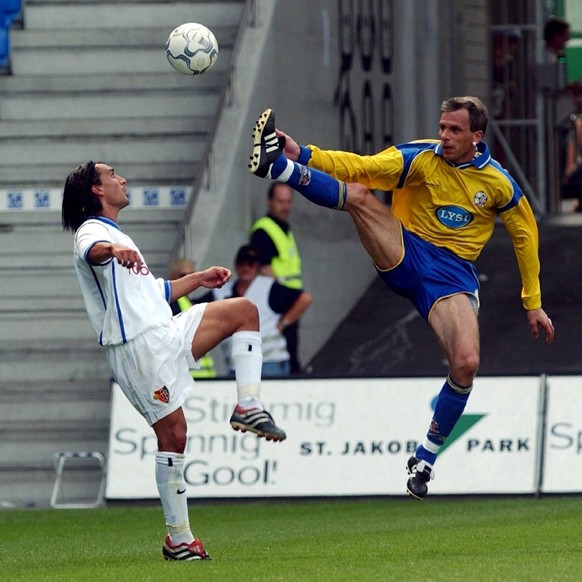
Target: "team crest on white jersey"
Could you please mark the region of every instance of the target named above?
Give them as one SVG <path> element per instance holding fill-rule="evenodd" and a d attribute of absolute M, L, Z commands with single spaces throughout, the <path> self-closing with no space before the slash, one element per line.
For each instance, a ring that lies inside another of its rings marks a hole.
<path fill-rule="evenodd" d="M 165 385 L 153 392 L 153 399 L 161 402 L 165 404 L 168 404 L 170 400 L 170 394 L 168 389 Z"/>
<path fill-rule="evenodd" d="M 486 205 L 487 201 L 487 194 L 482 191 L 478 191 L 474 196 L 473 201 L 474 205 L 479 207 L 483 207 Z"/>

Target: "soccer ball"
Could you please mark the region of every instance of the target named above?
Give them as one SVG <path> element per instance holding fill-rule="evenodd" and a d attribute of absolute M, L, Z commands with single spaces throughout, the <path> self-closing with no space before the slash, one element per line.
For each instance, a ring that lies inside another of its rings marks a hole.
<path fill-rule="evenodd" d="M 199 75 L 209 70 L 217 60 L 218 54 L 218 43 L 213 33 L 206 26 L 196 23 L 184 23 L 173 30 L 169 36 L 166 45 L 166 56 L 173 68 L 181 74 L 190 75 Z"/>

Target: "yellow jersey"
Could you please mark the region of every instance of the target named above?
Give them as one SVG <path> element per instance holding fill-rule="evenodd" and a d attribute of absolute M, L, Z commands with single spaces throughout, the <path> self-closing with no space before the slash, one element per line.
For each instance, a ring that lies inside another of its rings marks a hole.
<path fill-rule="evenodd" d="M 323 150 L 313 145 L 306 146 L 311 150 L 308 166 L 324 171 L 341 181 L 362 183 L 369 188 L 393 192 L 392 211 L 406 229 L 437 246 L 448 249 L 463 259 L 475 261 L 493 233 L 496 217 L 500 217 L 509 233 L 515 251 L 522 280 L 522 301 L 527 310 L 541 307 L 541 295 L 539 279 L 538 235 L 537 224 L 530 205 L 516 182 L 500 164 L 491 158 L 487 145 L 481 141 L 477 147 L 477 154 L 472 161 L 456 165 L 443 158 L 440 140 L 421 140 L 390 147 L 374 155 L 364 156 L 347 152 Z"/>

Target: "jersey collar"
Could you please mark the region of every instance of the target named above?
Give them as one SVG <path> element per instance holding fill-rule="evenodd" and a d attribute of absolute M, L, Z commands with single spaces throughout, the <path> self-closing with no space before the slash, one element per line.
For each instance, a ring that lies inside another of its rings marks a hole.
<path fill-rule="evenodd" d="M 118 223 L 111 219 L 101 216 L 91 216 L 86 219 L 89 220 L 95 220 L 103 222 L 121 231 L 121 229 L 118 224 Z"/>
<path fill-rule="evenodd" d="M 479 142 L 476 147 L 479 155 L 478 155 L 468 162 L 457 164 L 445 160 L 451 166 L 462 169 L 468 167 L 473 166 L 479 169 L 484 168 L 491 160 L 491 156 L 487 144 L 483 142 Z M 435 154 L 442 157 L 442 144 L 439 143 L 435 149 Z"/>

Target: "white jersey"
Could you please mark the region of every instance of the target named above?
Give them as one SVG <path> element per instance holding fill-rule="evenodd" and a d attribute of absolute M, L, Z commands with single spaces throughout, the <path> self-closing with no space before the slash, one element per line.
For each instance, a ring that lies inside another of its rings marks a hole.
<path fill-rule="evenodd" d="M 87 256 L 90 250 L 97 242 L 105 242 L 122 245 L 139 251 L 134 242 L 122 232 L 119 226 L 115 221 L 102 217 L 94 217 L 84 222 L 75 233 L 74 246 L 74 264 L 90 321 L 98 335 L 100 344 L 107 346 L 123 344 L 135 338 L 148 329 L 168 325 L 172 317 L 172 313 L 169 303 L 171 292 L 171 283 L 162 279 L 155 279 L 144 261 L 140 272 L 122 266 L 113 258 L 100 265 L 89 264 Z"/>

